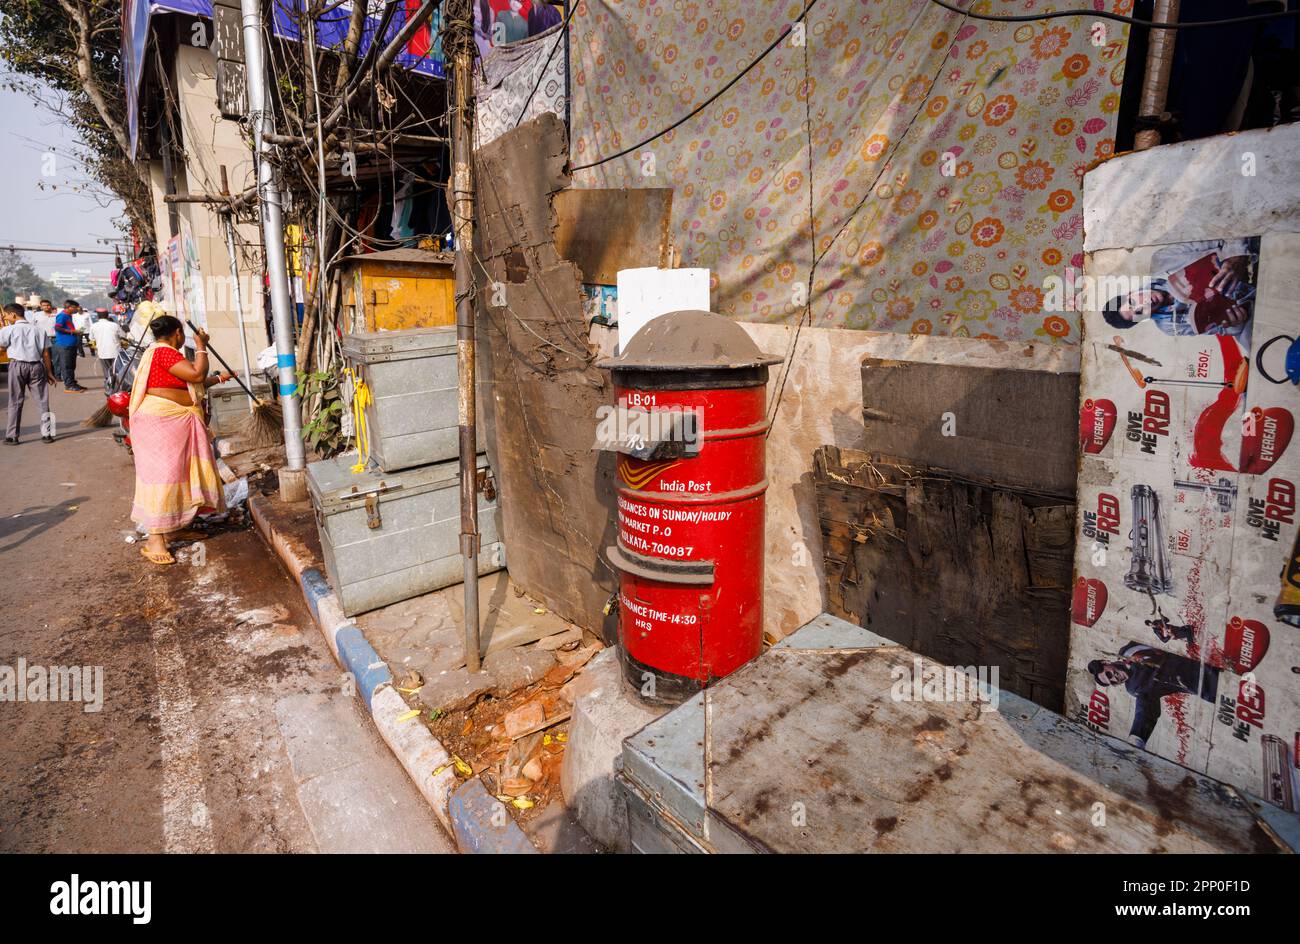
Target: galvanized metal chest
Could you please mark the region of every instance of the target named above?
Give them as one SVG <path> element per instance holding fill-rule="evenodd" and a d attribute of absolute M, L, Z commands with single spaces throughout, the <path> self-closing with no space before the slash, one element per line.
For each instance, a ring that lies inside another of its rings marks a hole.
<path fill-rule="evenodd" d="M 640 852 L 1285 852 L 1300 847 L 1300 817 L 1168 761 L 1078 725 L 1038 705 L 929 659 L 831 615 L 823 614 L 755 660 L 625 740 L 620 778 L 627 803 L 630 845 Z"/>
<path fill-rule="evenodd" d="M 250 398 L 235 381 L 231 380 L 208 388 L 210 416 L 209 427 L 213 433 L 228 434 L 236 430 L 239 426 L 250 414 Z M 250 386 L 255 394 L 265 402 L 273 402 L 270 386 L 263 375 L 254 372 Z M 241 378 L 248 382 L 241 373 Z"/>
<path fill-rule="evenodd" d="M 456 329 L 452 326 L 389 331 L 365 332 L 344 336 L 342 353 L 369 388 L 373 403 L 365 411 L 374 462 L 387 473 L 457 458 L 459 453 L 458 432 Z"/>
<path fill-rule="evenodd" d="M 354 475 L 355 454 L 308 464 L 308 480 L 328 575 L 348 617 L 461 582 L 464 573 L 459 548 L 459 488 L 458 461 L 443 462 L 392 474 L 373 469 Z M 485 457 L 479 456 L 480 576 L 504 567 L 504 549 L 498 538 L 496 489 Z"/>

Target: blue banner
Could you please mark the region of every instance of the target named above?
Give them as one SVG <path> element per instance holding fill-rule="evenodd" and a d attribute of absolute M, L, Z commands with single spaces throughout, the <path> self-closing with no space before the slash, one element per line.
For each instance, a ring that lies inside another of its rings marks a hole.
<path fill-rule="evenodd" d="M 139 122 L 139 96 L 148 52 L 151 21 L 155 14 L 176 13 L 211 19 L 213 15 L 212 0 L 124 0 L 122 16 L 122 60 L 128 110 L 128 125 L 133 158 L 137 146 Z M 418 30 L 403 52 L 396 57 L 395 64 L 410 71 L 437 78 L 445 78 L 444 62 L 439 38 L 440 10 L 435 12 L 426 26 Z M 316 43 L 323 48 L 336 48 L 342 45 L 347 34 L 352 4 L 345 2 L 319 19 L 316 25 Z M 277 36 L 296 41 L 302 37 L 294 16 L 306 6 L 306 0 L 274 0 L 271 27 Z M 408 16 L 420 7 L 420 0 L 403 0 L 380 41 L 382 46 L 387 44 L 404 25 Z M 369 14 L 358 54 L 364 54 L 375 41 L 381 19 L 380 14 Z"/>

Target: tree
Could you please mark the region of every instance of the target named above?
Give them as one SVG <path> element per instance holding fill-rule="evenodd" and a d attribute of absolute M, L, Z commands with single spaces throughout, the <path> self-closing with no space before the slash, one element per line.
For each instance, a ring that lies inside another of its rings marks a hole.
<path fill-rule="evenodd" d="M 21 254 L 15 251 L 6 249 L 0 251 L 0 304 L 11 304 L 17 295 L 39 294 L 43 298 L 55 299 L 59 289 L 39 275 Z"/>
<path fill-rule="evenodd" d="M 130 157 L 125 91 L 121 79 L 121 0 L 0 0 L 0 58 L 11 70 L 4 80 L 5 85 L 28 95 L 67 122 L 82 139 L 76 158 L 103 191 L 123 200 L 131 223 L 144 240 L 153 242 L 153 219 L 147 167 Z"/>

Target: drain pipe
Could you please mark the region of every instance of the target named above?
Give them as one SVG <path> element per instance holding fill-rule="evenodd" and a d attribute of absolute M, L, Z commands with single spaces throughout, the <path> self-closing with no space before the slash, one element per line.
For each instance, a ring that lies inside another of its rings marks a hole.
<path fill-rule="evenodd" d="M 1157 126 L 1164 116 L 1177 31 L 1173 29 L 1151 29 L 1148 48 L 1147 60 L 1139 108 L 1138 120 L 1144 127 L 1135 134 L 1134 150 L 1148 149 L 1161 144 L 1161 136 Z M 1153 23 L 1177 23 L 1180 10 L 1180 0 L 1154 0 Z"/>

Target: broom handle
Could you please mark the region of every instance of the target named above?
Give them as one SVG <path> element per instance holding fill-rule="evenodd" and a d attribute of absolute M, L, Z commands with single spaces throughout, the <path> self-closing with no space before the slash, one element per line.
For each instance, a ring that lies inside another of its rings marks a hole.
<path fill-rule="evenodd" d="M 245 392 L 257 403 L 262 403 L 261 399 L 255 395 L 243 381 L 239 377 L 239 376 L 212 346 L 209 341 L 207 348 L 208 352 L 212 354 Z M 198 333 L 199 329 L 190 321 L 187 319 L 186 323 L 194 333 Z"/>

